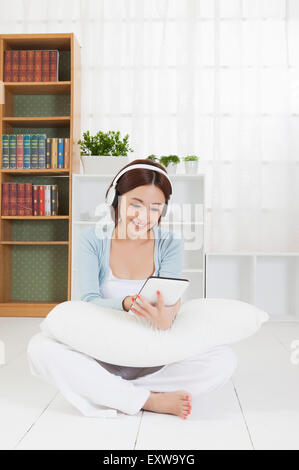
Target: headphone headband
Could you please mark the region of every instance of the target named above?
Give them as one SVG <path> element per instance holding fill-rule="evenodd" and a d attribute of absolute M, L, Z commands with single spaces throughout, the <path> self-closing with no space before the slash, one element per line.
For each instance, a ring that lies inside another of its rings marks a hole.
<path fill-rule="evenodd" d="M 153 165 L 141 164 L 135 164 L 130 166 L 129 166 L 122 170 L 114 179 L 112 185 L 115 188 L 117 182 L 120 177 L 126 172 L 132 169 L 138 168 L 151 169 L 155 171 L 159 172 L 165 176 L 166 176 L 170 183 L 172 189 L 172 184 L 170 179 L 167 173 L 163 170 Z"/>

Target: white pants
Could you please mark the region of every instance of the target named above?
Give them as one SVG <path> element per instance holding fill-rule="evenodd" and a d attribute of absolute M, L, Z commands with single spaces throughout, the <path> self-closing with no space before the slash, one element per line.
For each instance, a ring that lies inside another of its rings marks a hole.
<path fill-rule="evenodd" d="M 148 399 L 150 392 L 167 392 L 179 390 L 186 390 L 193 397 L 219 388 L 227 382 L 235 371 L 237 364 L 237 357 L 230 347 L 226 345 L 217 346 L 205 352 L 177 362 L 153 368 L 124 367 L 102 362 L 75 350 L 64 344 L 38 333 L 29 340 L 27 352 L 31 373 L 35 376 L 41 377 L 47 382 L 57 387 L 63 396 L 84 415 L 90 417 L 96 417 L 103 416 L 103 406 L 119 410 L 130 415 L 138 413 Z"/>

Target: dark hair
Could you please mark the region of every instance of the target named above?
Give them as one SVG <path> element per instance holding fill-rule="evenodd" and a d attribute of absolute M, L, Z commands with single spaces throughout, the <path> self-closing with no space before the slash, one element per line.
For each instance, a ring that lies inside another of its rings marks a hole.
<path fill-rule="evenodd" d="M 111 216 L 116 227 L 118 220 L 118 197 L 129 191 L 130 191 L 139 186 L 150 184 L 153 184 L 159 188 L 164 193 L 166 208 L 172 192 L 171 185 L 167 177 L 162 174 L 151 169 L 139 168 L 135 168 L 123 174 L 116 183 L 116 195 L 110 208 Z M 167 173 L 167 171 L 164 166 L 159 163 L 146 159 L 136 159 L 123 167 L 117 174 L 119 174 L 123 169 L 135 164 L 140 164 L 138 163 L 154 166 L 163 170 Z M 107 196 L 109 189 L 112 185 L 112 181 L 108 189 L 107 189 L 105 197 Z M 163 216 L 164 210 L 158 221 L 158 225 L 160 225 L 162 214 Z"/>

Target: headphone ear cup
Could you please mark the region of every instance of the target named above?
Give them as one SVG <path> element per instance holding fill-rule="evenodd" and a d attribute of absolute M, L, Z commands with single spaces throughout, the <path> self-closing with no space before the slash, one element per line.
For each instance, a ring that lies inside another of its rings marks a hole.
<path fill-rule="evenodd" d="M 114 200 L 116 193 L 116 191 L 113 185 L 109 190 L 107 195 L 106 198 L 106 203 L 111 206 Z"/>

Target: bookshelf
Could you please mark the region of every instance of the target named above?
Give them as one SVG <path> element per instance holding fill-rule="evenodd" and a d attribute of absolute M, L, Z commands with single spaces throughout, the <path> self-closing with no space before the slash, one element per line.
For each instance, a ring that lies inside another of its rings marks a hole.
<path fill-rule="evenodd" d="M 71 299 L 72 210 L 72 174 L 80 172 L 80 151 L 76 143 L 80 137 L 81 93 L 81 83 L 80 72 L 81 68 L 80 51 L 81 46 L 73 33 L 60 33 L 56 34 L 0 34 L 0 94 L 5 99 L 0 102 L 0 187 L 0 316 L 45 317 L 56 304 Z M 69 168 L 25 169 L 2 169 L 2 134 L 36 134 L 44 133 L 49 137 L 59 137 L 70 138 Z M 42 184 L 57 184 L 59 205 L 57 216 L 2 216 L 2 184 L 6 182 Z M 23 50 L 59 49 L 58 82 L 4 82 L 4 51 L 9 50 Z"/>

